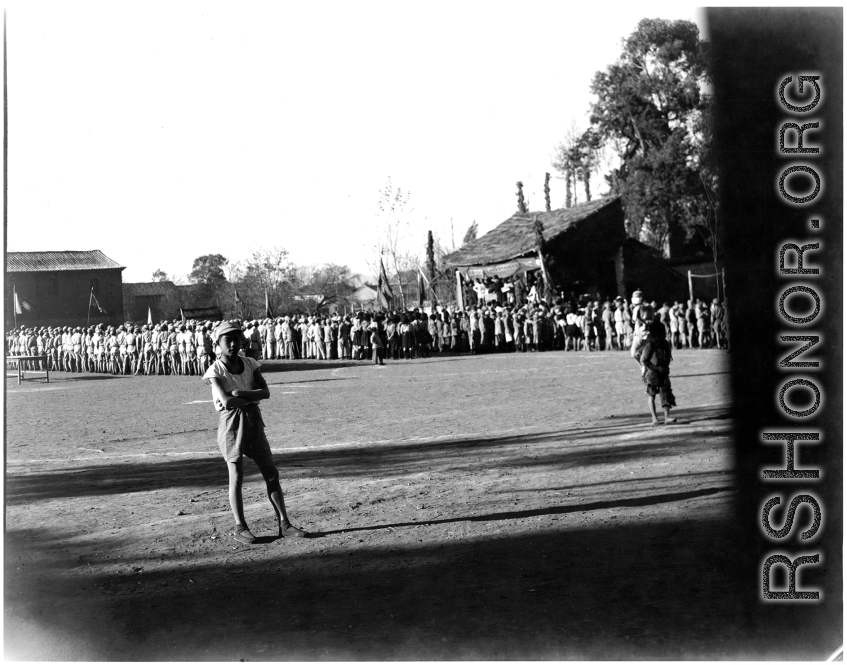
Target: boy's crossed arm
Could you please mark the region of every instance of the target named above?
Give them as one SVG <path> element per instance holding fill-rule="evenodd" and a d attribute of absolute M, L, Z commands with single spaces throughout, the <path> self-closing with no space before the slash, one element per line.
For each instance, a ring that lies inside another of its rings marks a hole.
<path fill-rule="evenodd" d="M 260 369 L 257 368 L 254 372 L 253 377 L 253 381 L 256 388 L 249 390 L 236 390 L 232 391 L 232 396 L 238 398 L 243 399 L 248 402 L 257 402 L 264 399 L 268 399 L 270 395 L 269 389 Z"/>
<path fill-rule="evenodd" d="M 228 394 L 223 388 L 220 379 L 212 378 L 211 381 L 212 390 L 215 401 L 219 401 L 227 409 L 232 409 L 248 405 L 270 397 L 269 389 L 259 369 L 254 370 L 254 385 L 259 387 L 249 390 L 234 390 Z"/>

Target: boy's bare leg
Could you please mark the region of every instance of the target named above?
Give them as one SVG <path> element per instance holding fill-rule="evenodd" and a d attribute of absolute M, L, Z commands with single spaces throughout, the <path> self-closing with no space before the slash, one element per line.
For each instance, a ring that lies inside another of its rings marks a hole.
<path fill-rule="evenodd" d="M 659 425 L 660 423 L 659 419 L 657 414 L 655 402 L 655 395 L 650 395 L 652 396 L 648 396 L 648 404 L 652 418 L 652 425 Z"/>
<path fill-rule="evenodd" d="M 243 481 L 243 465 L 242 458 L 235 462 L 227 462 L 229 477 L 229 486 L 228 495 L 232 513 L 236 523 L 236 530 L 235 535 L 236 539 L 245 544 L 251 544 L 255 541 L 255 537 L 248 528 L 244 514 L 243 505 L 242 489 Z"/>
<path fill-rule="evenodd" d="M 279 473 L 270 455 L 267 459 L 256 458 L 256 462 L 265 480 L 269 499 L 276 513 L 279 525 L 279 537 L 306 537 L 308 533 L 293 526 L 290 521 L 287 514 L 284 499 L 279 480 Z"/>
<path fill-rule="evenodd" d="M 664 414 L 664 424 L 667 424 L 677 422 L 677 418 L 671 418 L 670 413 L 670 406 L 663 406 Z"/>

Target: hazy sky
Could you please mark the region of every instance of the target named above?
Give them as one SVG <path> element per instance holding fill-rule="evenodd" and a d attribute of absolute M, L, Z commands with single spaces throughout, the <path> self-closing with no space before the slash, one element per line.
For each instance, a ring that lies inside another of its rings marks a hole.
<path fill-rule="evenodd" d="M 7 8 L 9 135 L 9 251 L 99 250 L 125 266 L 124 282 L 148 281 L 156 268 L 183 279 L 196 256 L 216 252 L 238 261 L 262 246 L 284 246 L 296 264 L 337 262 L 367 273 L 380 191 L 389 179 L 409 194 L 411 240 L 423 250 L 428 228 L 450 246 L 452 221 L 456 244 L 475 219 L 483 234 L 511 215 L 516 207 L 515 182 L 522 179 L 532 210 L 544 209 L 543 181 L 555 148 L 572 122 L 587 128 L 591 78 L 618 57 L 621 42 L 643 18 L 693 19 L 705 27 L 694 5 L 681 2 L 620 4 L 548 2 L 431 2 L 421 3 L 373 2 L 269 3 L 19 3 Z M 552 180 L 553 207 L 564 205 L 564 183 Z"/>

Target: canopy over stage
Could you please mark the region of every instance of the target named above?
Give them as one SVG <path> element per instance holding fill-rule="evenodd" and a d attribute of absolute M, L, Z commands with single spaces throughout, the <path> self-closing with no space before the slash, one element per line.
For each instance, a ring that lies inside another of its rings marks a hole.
<path fill-rule="evenodd" d="M 528 257 L 515 259 L 507 262 L 481 266 L 475 266 L 457 267 L 458 272 L 464 277 L 471 280 L 479 278 L 499 276 L 501 278 L 511 277 L 517 275 L 530 271 L 540 269 L 541 265 L 537 257 Z"/>

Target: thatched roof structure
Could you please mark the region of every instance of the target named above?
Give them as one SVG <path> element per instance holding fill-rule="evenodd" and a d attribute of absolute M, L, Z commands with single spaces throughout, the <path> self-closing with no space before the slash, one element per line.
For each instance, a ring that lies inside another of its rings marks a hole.
<path fill-rule="evenodd" d="M 608 196 L 567 208 L 551 211 L 523 213 L 517 213 L 486 234 L 468 243 L 457 251 L 444 257 L 444 263 L 454 267 L 493 264 L 535 254 L 536 248 L 534 221 L 536 217 L 543 223 L 545 243 L 554 243 L 564 234 L 579 227 L 593 226 L 592 220 L 598 221 L 597 230 L 601 235 L 611 231 L 614 238 L 608 238 L 622 243 L 625 236 L 620 198 Z M 606 221 L 612 221 L 613 228 L 607 228 Z"/>

